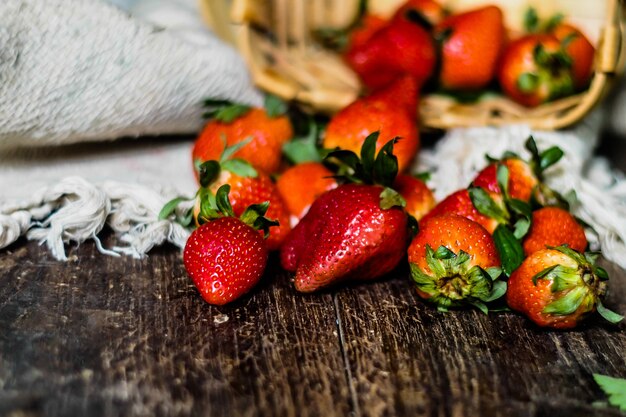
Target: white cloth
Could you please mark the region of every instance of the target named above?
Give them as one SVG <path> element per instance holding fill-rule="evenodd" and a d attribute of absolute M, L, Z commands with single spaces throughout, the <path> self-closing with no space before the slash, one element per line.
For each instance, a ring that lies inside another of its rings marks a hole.
<path fill-rule="evenodd" d="M 203 35 L 193 31 L 165 30 L 132 17 L 102 0 L 2 0 L 0 4 L 0 149 L 21 146 L 37 146 L 91 140 L 99 140 L 130 136 L 196 132 L 201 127 L 201 101 L 205 98 L 223 98 L 248 103 L 260 103 L 259 93 L 253 88 L 243 61 L 235 51 L 205 31 Z"/>

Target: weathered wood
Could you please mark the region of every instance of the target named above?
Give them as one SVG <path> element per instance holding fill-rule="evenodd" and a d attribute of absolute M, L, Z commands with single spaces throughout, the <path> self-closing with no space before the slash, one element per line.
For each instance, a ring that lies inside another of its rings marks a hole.
<path fill-rule="evenodd" d="M 615 409 L 597 408 L 592 404 L 603 397 L 592 378 L 592 372 L 626 377 L 626 325 L 611 326 L 598 318 L 592 319 L 578 330 L 563 332 L 541 330 L 524 318 L 511 312 L 485 315 L 477 311 L 456 311 L 442 313 L 420 301 L 409 281 L 408 271 L 399 271 L 394 278 L 373 285 L 348 287 L 338 291 L 336 301 L 352 386 L 357 395 L 359 416 L 392 416 L 399 415 L 422 416 L 615 416 L 620 414 Z M 617 311 L 626 312 L 626 275 L 617 268 L 607 264 L 612 276 L 612 293 L 606 303 Z"/>
<path fill-rule="evenodd" d="M 68 263 L 55 262 L 34 243 L 18 244 L 0 259 L 0 415 L 53 416 L 173 415 L 216 416 L 296 415 L 325 416 L 402 416 L 618 416 L 616 409 L 594 408 L 592 403 L 604 397 L 590 377 L 595 372 L 626 376 L 626 337 L 623 324 L 613 327 L 593 319 L 579 330 L 566 332 L 542 331 L 512 312 L 487 315 L 474 311 L 437 312 L 416 297 L 405 270 L 396 271 L 390 278 L 374 284 L 356 284 L 324 293 L 304 296 L 296 293 L 274 258 L 263 284 L 249 296 L 229 307 L 211 307 L 202 301 L 186 276 L 176 249 L 164 248 L 145 260 L 117 259 L 99 255 L 91 243 L 73 250 L 74 260 Z M 626 311 L 626 274 L 609 265 L 613 282 L 609 305 L 622 312 Z"/>
<path fill-rule="evenodd" d="M 67 263 L 54 261 L 34 243 L 20 244 L 0 256 L 0 415 L 55 416 L 206 416 L 305 416 L 348 415 L 352 407 L 337 332 L 335 308 L 330 293 L 307 297 L 294 293 L 285 273 L 273 266 L 254 293 L 229 307 L 211 307 L 201 299 L 185 273 L 178 251 L 172 248 L 160 250 L 145 260 L 106 257 L 97 253 L 94 245 L 89 243 L 73 250 L 74 260 Z"/>

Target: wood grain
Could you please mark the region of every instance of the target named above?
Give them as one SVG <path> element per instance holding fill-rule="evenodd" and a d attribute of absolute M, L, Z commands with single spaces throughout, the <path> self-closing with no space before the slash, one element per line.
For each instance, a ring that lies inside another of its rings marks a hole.
<path fill-rule="evenodd" d="M 442 313 L 420 301 L 409 282 L 408 271 L 397 271 L 390 279 L 367 287 L 355 286 L 340 290 L 336 296 L 350 372 L 357 396 L 361 416 L 389 416 L 400 415 L 423 416 L 620 416 L 616 410 L 594 407 L 593 403 L 602 397 L 592 378 L 592 373 L 626 376 L 626 342 L 625 325 L 611 326 L 594 317 L 577 331 L 559 332 L 541 330 L 525 319 L 513 313 L 492 313 L 487 316 L 477 311 L 456 311 Z M 613 292 L 607 303 L 617 311 L 626 312 L 626 281 L 623 271 L 607 264 L 613 278 Z"/>
<path fill-rule="evenodd" d="M 286 416 L 347 415 L 350 409 L 350 399 L 337 332 L 332 294 L 303 297 L 293 291 L 285 274 L 273 267 L 265 277 L 265 282 L 250 296 L 228 307 L 211 307 L 201 299 L 186 275 L 178 252 L 172 248 L 161 250 L 145 260 L 106 257 L 97 253 L 93 245 L 87 243 L 74 252 L 74 262 L 62 263 L 52 260 L 32 242 L 0 257 L 0 415 L 93 416 L 184 416 L 188 415 L 233 416 L 279 415 Z"/>
<path fill-rule="evenodd" d="M 101 256 L 91 242 L 72 249 L 70 263 L 55 262 L 34 243 L 20 242 L 0 257 L 0 415 L 12 416 L 422 416 L 619 416 L 618 410 L 593 407 L 593 403 L 604 398 L 590 376 L 595 372 L 626 377 L 626 336 L 624 324 L 614 327 L 595 319 L 573 332 L 542 331 L 515 313 L 483 314 L 473 310 L 440 313 L 417 298 L 404 267 L 377 283 L 343 286 L 321 294 L 298 295 L 274 258 L 259 288 L 232 306 L 217 308 L 203 302 L 186 276 L 177 250 L 165 247 L 143 260 Z M 626 274 L 609 264 L 613 283 L 608 305 L 621 312 L 626 312 Z"/>

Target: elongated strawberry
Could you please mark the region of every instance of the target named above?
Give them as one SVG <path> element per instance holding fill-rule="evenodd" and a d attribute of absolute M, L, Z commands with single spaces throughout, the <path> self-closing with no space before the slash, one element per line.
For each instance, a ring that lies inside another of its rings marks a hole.
<path fill-rule="evenodd" d="M 218 189 L 225 184 L 229 184 L 231 188 L 230 193 L 230 199 L 235 215 L 241 215 L 248 206 L 269 200 L 270 205 L 267 212 L 267 216 L 279 222 L 279 226 L 272 228 L 267 243 L 270 250 L 277 250 L 290 230 L 289 213 L 276 186 L 268 175 L 255 169 L 243 160 L 237 159 L 231 159 L 231 155 L 237 150 L 239 145 L 232 147 L 227 147 L 220 161 L 211 160 L 205 162 L 199 166 L 201 188 L 197 194 L 194 216 L 197 224 L 201 224 L 205 221 L 204 208 L 208 207 Z"/>
<path fill-rule="evenodd" d="M 319 197 L 313 204 L 308 212 L 287 237 L 281 249 L 281 264 L 286 270 L 295 272 L 294 285 L 299 292 L 310 292 L 348 280 L 371 280 L 386 274 L 396 267 L 404 255 L 409 236 L 408 217 L 403 209 L 404 201 L 397 193 L 388 187 L 393 183 L 397 170 L 397 161 L 393 153 L 393 141 L 388 142 L 376 156 L 376 142 L 379 134 L 374 133 L 364 141 L 360 159 L 351 151 L 338 151 L 331 154 L 331 158 L 344 158 L 351 169 L 344 177 L 361 183 L 342 184 Z"/>
<path fill-rule="evenodd" d="M 267 228 L 275 223 L 263 217 L 269 202 L 251 206 L 237 219 L 228 200 L 229 185 L 220 187 L 211 208 L 209 221 L 192 232 L 184 248 L 183 258 L 185 269 L 203 298 L 210 304 L 221 305 L 234 301 L 252 289 L 259 281 L 266 267 L 268 256 L 268 250 L 263 238 L 256 230 L 260 230 L 267 234 Z"/>
<path fill-rule="evenodd" d="M 486 312 L 487 308 L 486 304 L 502 296 L 506 290 L 506 283 L 498 279 L 501 273 L 499 256 L 493 238 L 481 225 L 464 217 L 452 214 L 447 214 L 428 218 L 420 222 L 420 229 L 408 248 L 408 257 L 411 268 L 411 275 L 417 286 L 418 294 L 423 298 L 433 303 L 441 310 L 468 305 L 472 305 Z"/>
<path fill-rule="evenodd" d="M 397 157 L 400 171 L 405 170 L 410 164 L 419 150 L 420 141 L 417 122 L 418 86 L 414 78 L 406 76 L 398 79 L 387 87 L 371 95 L 358 99 L 333 116 L 327 127 L 323 141 L 323 147 L 329 149 L 338 148 L 358 153 L 367 137 L 371 132 L 379 132 L 381 139 L 377 149 L 381 149 L 383 144 L 396 137 L 401 137 L 394 147 L 394 152 Z"/>
<path fill-rule="evenodd" d="M 608 275 L 605 270 L 595 265 L 595 256 L 591 254 L 584 255 L 565 246 L 553 247 L 532 253 L 511 276 L 508 282 L 507 301 L 511 308 L 524 314 L 539 326 L 562 329 L 573 328 L 586 316 L 596 311 L 604 318 L 613 323 L 620 321 L 622 317 L 604 307 L 601 301 L 607 290 Z"/>
<path fill-rule="evenodd" d="M 588 244 L 583 227 L 568 211 L 558 207 L 544 207 L 533 212 L 530 229 L 524 238 L 523 243 L 524 252 L 526 256 L 549 246 L 554 246 L 567 245 L 574 250 L 580 252 L 584 252 Z"/>
<path fill-rule="evenodd" d="M 495 76 L 498 60 L 504 45 L 505 31 L 502 11 L 496 6 L 489 5 L 450 16 L 438 24 L 435 29 L 435 36 L 442 41 L 442 60 L 440 82 L 443 88 L 453 90 L 477 90 L 486 86 Z"/>

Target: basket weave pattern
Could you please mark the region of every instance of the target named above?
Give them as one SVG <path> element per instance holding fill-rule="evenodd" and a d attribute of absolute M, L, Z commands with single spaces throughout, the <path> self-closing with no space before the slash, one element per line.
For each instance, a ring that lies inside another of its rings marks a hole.
<path fill-rule="evenodd" d="M 233 39 L 237 47 L 246 59 L 256 84 L 260 88 L 288 100 L 292 100 L 313 111 L 332 113 L 344 107 L 357 97 L 361 89 L 360 81 L 336 53 L 320 46 L 311 34 L 318 28 L 341 28 L 347 26 L 357 13 L 358 1 L 336 0 L 233 0 L 229 7 L 230 19 L 234 32 L 220 34 L 225 37 Z M 598 24 L 599 39 L 597 43 L 593 78 L 587 91 L 530 109 L 517 104 L 503 96 L 492 94 L 472 104 L 459 103 L 451 97 L 437 94 L 424 95 L 419 106 L 422 126 L 443 129 L 454 127 L 523 123 L 538 129 L 559 129 L 577 122 L 591 110 L 608 90 L 625 57 L 619 0 L 606 0 L 606 14 Z M 207 15 L 213 15 L 211 20 L 216 21 L 215 8 L 206 6 L 219 0 L 200 0 Z"/>

